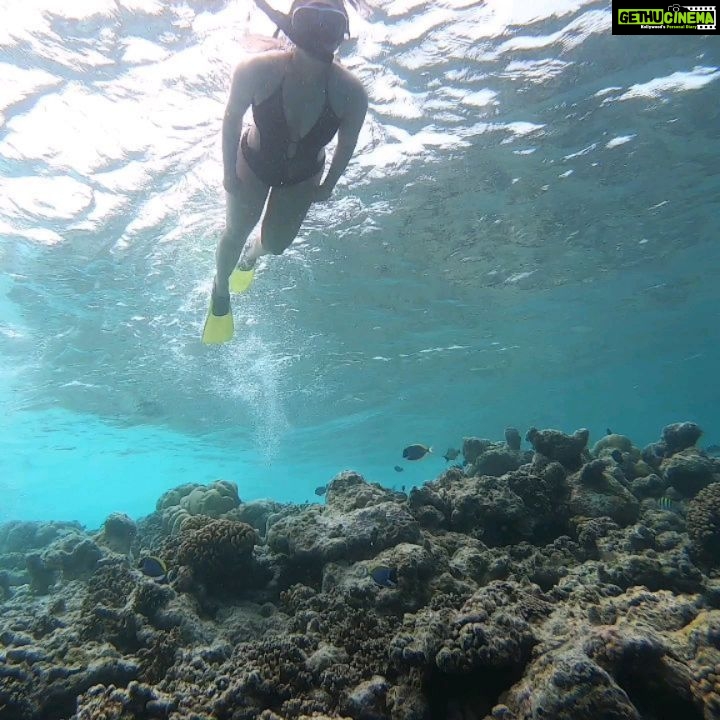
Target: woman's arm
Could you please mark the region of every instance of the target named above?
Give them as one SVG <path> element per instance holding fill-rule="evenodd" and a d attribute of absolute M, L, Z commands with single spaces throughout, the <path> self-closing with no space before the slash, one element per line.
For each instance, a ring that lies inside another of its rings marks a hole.
<path fill-rule="evenodd" d="M 252 102 L 257 82 L 258 71 L 257 64 L 251 60 L 238 64 L 233 74 L 230 93 L 223 121 L 222 136 L 222 145 L 225 189 L 230 193 L 232 188 L 236 188 L 240 185 L 236 173 L 237 152 L 242 128 L 242 119 Z"/>
<path fill-rule="evenodd" d="M 352 81 L 349 88 L 349 97 L 345 106 L 338 132 L 338 138 L 336 147 L 329 170 L 320 188 L 321 196 L 325 195 L 329 198 L 332 191 L 345 170 L 354 152 L 360 131 L 364 122 L 368 105 L 367 93 L 360 82 L 352 76 Z"/>

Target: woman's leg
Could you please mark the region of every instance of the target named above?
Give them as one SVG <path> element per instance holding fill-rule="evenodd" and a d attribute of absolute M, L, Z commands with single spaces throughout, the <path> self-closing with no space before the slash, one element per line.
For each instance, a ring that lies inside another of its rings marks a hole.
<path fill-rule="evenodd" d="M 296 185 L 275 187 L 271 189 L 261 228 L 261 242 L 254 241 L 251 247 L 249 240 L 243 259 L 244 263 L 251 266 L 261 255 L 269 253 L 280 255 L 290 246 L 297 235 L 311 205 L 322 176 L 322 171 L 314 176 Z"/>
<path fill-rule="evenodd" d="M 216 276 L 215 280 L 216 294 L 222 296 L 229 296 L 228 280 L 237 262 L 243 247 L 249 235 L 261 217 L 269 189 L 253 172 L 247 164 L 240 148 L 238 148 L 237 171 L 241 186 L 237 193 L 233 194 L 226 193 L 226 229 L 218 245 L 216 253 Z"/>

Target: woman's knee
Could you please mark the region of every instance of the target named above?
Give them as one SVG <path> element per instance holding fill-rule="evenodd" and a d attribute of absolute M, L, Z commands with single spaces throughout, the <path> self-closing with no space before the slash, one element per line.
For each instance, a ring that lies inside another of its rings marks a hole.
<path fill-rule="evenodd" d="M 310 205 L 289 213 L 287 207 L 274 202 L 272 195 L 262 223 L 261 234 L 262 245 L 265 252 L 280 255 L 292 244 L 299 232 Z"/>
<path fill-rule="evenodd" d="M 293 242 L 297 234 L 297 232 L 291 236 L 288 234 L 273 232 L 267 232 L 264 227 L 261 236 L 261 241 L 263 249 L 266 253 L 270 253 L 276 255 L 281 255 Z"/>
<path fill-rule="evenodd" d="M 277 212 L 270 212 L 265 215 L 261 230 L 261 238 L 263 249 L 267 252 L 276 255 L 281 255 L 294 241 L 300 229 L 302 222 L 298 222 L 297 218 L 289 219 L 285 217 L 279 217 Z"/>

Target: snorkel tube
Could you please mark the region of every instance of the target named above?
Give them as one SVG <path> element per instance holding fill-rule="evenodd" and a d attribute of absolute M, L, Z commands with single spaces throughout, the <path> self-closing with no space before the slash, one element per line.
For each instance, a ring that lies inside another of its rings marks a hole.
<path fill-rule="evenodd" d="M 322 49 L 303 35 L 296 33 L 292 25 L 292 15 L 281 12 L 271 7 L 266 0 L 254 0 L 257 7 L 264 12 L 277 27 L 274 37 L 277 37 L 278 31 L 282 31 L 290 40 L 294 44 L 316 59 L 328 64 L 332 63 L 334 58 L 334 53 Z"/>
<path fill-rule="evenodd" d="M 290 16 L 273 8 L 264 0 L 254 0 L 257 7 L 263 11 L 275 24 L 282 31 L 289 37 L 291 30 L 290 26 L 291 22 Z"/>

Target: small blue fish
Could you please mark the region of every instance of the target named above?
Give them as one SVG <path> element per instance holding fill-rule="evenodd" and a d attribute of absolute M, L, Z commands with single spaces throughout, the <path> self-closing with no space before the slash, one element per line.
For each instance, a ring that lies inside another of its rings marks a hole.
<path fill-rule="evenodd" d="M 321 496 L 325 495 L 327 488 L 326 484 L 322 486 L 318 486 L 314 491 L 317 496 Z"/>
<path fill-rule="evenodd" d="M 373 580 L 379 586 L 387 588 L 393 588 L 397 586 L 398 580 L 397 571 L 393 568 L 386 566 L 377 566 L 370 573 Z"/>
<path fill-rule="evenodd" d="M 167 569 L 165 563 L 160 558 L 153 556 L 143 556 L 138 563 L 138 567 L 145 575 L 161 582 L 165 581 L 167 574 Z"/>
<path fill-rule="evenodd" d="M 398 465 L 396 465 L 395 464 L 394 469 L 396 472 L 403 472 L 404 470 L 405 469 Z"/>
<path fill-rule="evenodd" d="M 615 462 L 619 464 L 623 462 L 623 457 L 622 452 L 618 449 L 614 449 L 610 454 L 612 458 Z"/>

